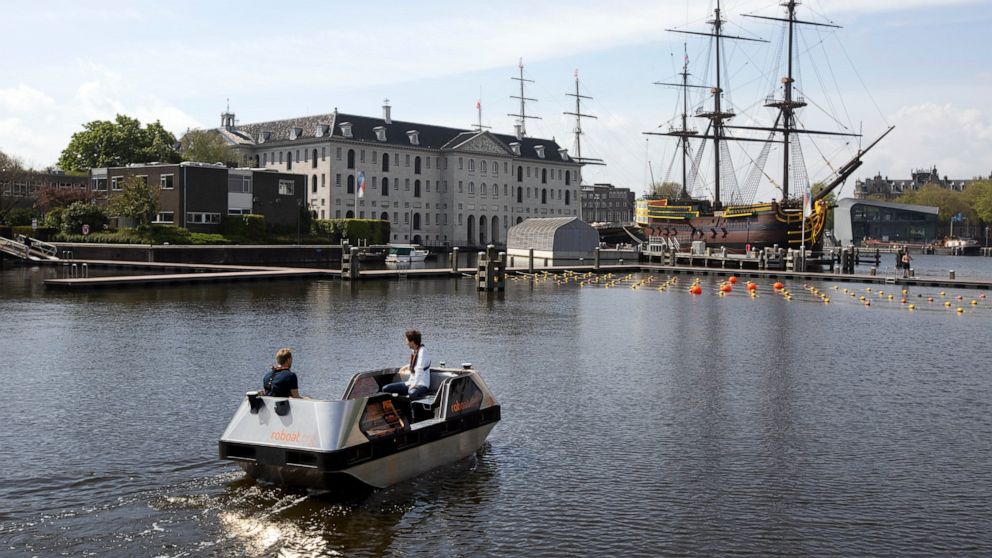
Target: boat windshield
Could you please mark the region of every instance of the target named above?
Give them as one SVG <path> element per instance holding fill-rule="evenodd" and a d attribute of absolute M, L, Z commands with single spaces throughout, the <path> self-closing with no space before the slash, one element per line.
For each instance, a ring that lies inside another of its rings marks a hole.
<path fill-rule="evenodd" d="M 391 247 L 389 250 L 389 255 L 410 255 L 411 251 L 411 248 L 395 247 Z"/>

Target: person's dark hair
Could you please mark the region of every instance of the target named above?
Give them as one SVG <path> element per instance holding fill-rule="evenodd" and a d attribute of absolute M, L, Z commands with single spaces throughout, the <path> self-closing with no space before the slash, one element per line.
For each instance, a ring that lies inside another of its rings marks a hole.
<path fill-rule="evenodd" d="M 406 331 L 405 334 L 406 339 L 413 342 L 419 346 L 422 344 L 422 337 L 421 332 L 417 330 L 412 329 Z"/>

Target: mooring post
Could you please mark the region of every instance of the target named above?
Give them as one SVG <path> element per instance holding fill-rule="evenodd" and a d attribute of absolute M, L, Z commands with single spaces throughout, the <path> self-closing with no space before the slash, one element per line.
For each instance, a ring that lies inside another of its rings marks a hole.
<path fill-rule="evenodd" d="M 459 247 L 453 247 L 451 254 L 451 269 L 453 273 L 457 274 L 459 270 L 459 263 L 458 259 L 459 255 Z"/>
<path fill-rule="evenodd" d="M 356 280 L 360 278 L 360 262 L 358 256 L 359 248 L 355 247 L 349 247 L 349 254 L 350 266 L 348 275 L 349 275 L 348 279 L 352 280 Z"/>
<path fill-rule="evenodd" d="M 534 249 L 529 247 L 528 252 L 528 273 L 533 274 L 534 272 Z"/>
<path fill-rule="evenodd" d="M 505 284 L 506 270 L 507 256 L 506 252 L 500 252 L 497 257 L 497 261 L 495 270 L 496 276 L 496 290 L 505 291 Z"/>
<path fill-rule="evenodd" d="M 350 279 L 351 257 L 350 247 L 348 243 L 342 240 L 341 249 L 341 278 L 346 280 Z"/>
<path fill-rule="evenodd" d="M 594 269 L 598 271 L 600 268 L 600 247 L 596 247 L 594 250 Z"/>
<path fill-rule="evenodd" d="M 949 270 L 949 278 L 950 280 L 954 280 L 956 278 L 955 271 L 956 270 Z"/>

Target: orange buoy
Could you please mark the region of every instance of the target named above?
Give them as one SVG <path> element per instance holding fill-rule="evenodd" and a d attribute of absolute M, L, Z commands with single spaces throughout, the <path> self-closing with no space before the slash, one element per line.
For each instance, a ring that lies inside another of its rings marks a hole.
<path fill-rule="evenodd" d="M 784 285 L 780 282 L 776 282 L 775 284 L 774 282 L 773 288 L 777 290 L 780 290 L 784 288 Z"/>
<path fill-rule="evenodd" d="M 728 279 L 729 283 L 734 284 L 738 283 L 737 282 L 737 278 L 734 276 L 730 276 Z"/>
<path fill-rule="evenodd" d="M 692 286 L 689 290 L 691 294 L 696 295 L 700 295 L 702 292 L 702 288 L 697 284 Z"/>
<path fill-rule="evenodd" d="M 729 284 L 724 284 L 720 287 L 720 291 L 725 293 L 733 291 L 732 290 L 732 286 Z"/>
<path fill-rule="evenodd" d="M 748 282 L 747 285 L 746 289 L 753 292 L 757 290 L 757 285 L 754 283 Z"/>

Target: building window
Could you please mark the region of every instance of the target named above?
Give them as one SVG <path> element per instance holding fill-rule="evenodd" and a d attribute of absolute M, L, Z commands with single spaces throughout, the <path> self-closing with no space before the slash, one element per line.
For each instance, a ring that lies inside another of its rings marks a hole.
<path fill-rule="evenodd" d="M 570 185 L 570 171 L 565 171 L 565 185 Z"/>
<path fill-rule="evenodd" d="M 547 182 L 547 169 L 542 169 L 541 172 L 541 177 L 542 183 L 546 184 Z"/>
<path fill-rule="evenodd" d="M 482 173 L 487 173 L 488 169 L 488 165 L 486 161 L 482 160 L 480 163 L 480 169 Z"/>
<path fill-rule="evenodd" d="M 421 226 L 421 221 L 420 214 L 418 213 L 414 213 L 413 216 L 413 229 L 416 230 L 420 230 Z"/>
<path fill-rule="evenodd" d="M 268 164 L 268 153 L 263 153 L 262 158 L 262 166 L 267 166 Z"/>
<path fill-rule="evenodd" d="M 570 192 L 571 191 L 567 190 L 565 192 L 565 203 L 566 205 L 570 205 Z"/>
<path fill-rule="evenodd" d="M 313 176 L 312 174 L 311 187 L 311 192 L 316 194 L 318 185 L 317 180 L 317 176 L 315 173 Z"/>
<path fill-rule="evenodd" d="M 349 174 L 347 178 L 347 188 L 346 193 L 351 194 L 355 193 L 355 175 Z"/>
<path fill-rule="evenodd" d="M 174 189 L 174 175 L 170 174 L 165 174 L 160 176 L 160 185 L 161 189 L 170 190 Z"/>
<path fill-rule="evenodd" d="M 278 152 L 278 160 L 279 164 L 283 164 L 283 152 L 279 151 L 281 152 Z"/>
<path fill-rule="evenodd" d="M 523 203 L 523 188 L 518 186 L 517 191 L 517 203 Z"/>
<path fill-rule="evenodd" d="M 408 167 L 410 166 L 410 156 L 409 154 L 405 154 L 405 166 Z"/>
<path fill-rule="evenodd" d="M 337 187 L 341 187 L 341 173 L 340 175 L 339 173 L 335 175 L 335 186 Z"/>
<path fill-rule="evenodd" d="M 468 171 L 470 172 L 474 172 L 475 170 L 475 163 L 474 159 L 469 159 L 468 164 Z"/>
<path fill-rule="evenodd" d="M 221 213 L 193 212 L 187 212 L 187 224 L 208 224 L 213 225 L 220 224 L 221 220 Z"/>
<path fill-rule="evenodd" d="M 313 148 L 312 152 L 312 156 L 311 167 L 313 168 L 317 168 L 318 159 L 317 158 L 317 150 Z"/>
<path fill-rule="evenodd" d="M 121 191 L 123 183 L 123 176 L 116 176 L 111 178 L 111 191 Z"/>
<path fill-rule="evenodd" d="M 355 152 L 353 149 L 349 149 L 347 155 L 347 169 L 355 169 Z"/>
<path fill-rule="evenodd" d="M 414 197 L 421 197 L 421 181 L 418 179 L 414 181 Z"/>
<path fill-rule="evenodd" d="M 408 177 L 404 182 L 404 187 L 405 191 L 409 191 L 410 189 L 410 180 Z"/>
<path fill-rule="evenodd" d="M 547 201 L 547 190 L 542 188 L 541 193 L 541 203 L 546 205 Z"/>
<path fill-rule="evenodd" d="M 464 158 L 460 157 L 458 159 L 458 170 L 463 170 L 463 159 Z"/>
<path fill-rule="evenodd" d="M 417 156 L 414 160 L 414 170 L 415 174 L 421 174 L 421 157 Z"/>
<path fill-rule="evenodd" d="M 517 173 L 517 181 L 522 183 L 523 179 L 523 168 L 522 166 L 518 166 Z"/>
<path fill-rule="evenodd" d="M 341 147 L 337 147 L 336 150 L 336 160 L 340 161 L 342 158 L 342 149 Z"/>
<path fill-rule="evenodd" d="M 292 180 L 279 180 L 278 187 L 278 195 L 295 195 L 295 182 Z"/>
<path fill-rule="evenodd" d="M 431 157 L 426 157 L 425 160 L 426 167 L 427 169 L 431 169 Z"/>
<path fill-rule="evenodd" d="M 389 194 L 389 180 L 387 177 L 383 177 L 381 182 L 382 188 L 382 195 L 384 196 L 388 196 Z M 384 154 L 384 157 L 386 157 L 386 154 Z"/>
<path fill-rule="evenodd" d="M 154 223 L 174 223 L 174 211 L 162 211 L 157 213 Z"/>
<path fill-rule="evenodd" d="M 365 163 L 366 157 L 366 152 L 363 148 L 361 151 L 360 149 L 360 162 Z"/>
<path fill-rule="evenodd" d="M 463 183 L 464 182 L 460 181 L 458 183 L 458 193 L 462 193 L 463 191 Z"/>
<path fill-rule="evenodd" d="M 471 181 L 468 184 L 468 193 L 470 194 L 474 194 L 475 190 L 474 183 L 475 182 Z"/>
<path fill-rule="evenodd" d="M 499 191 L 498 184 L 493 183 L 492 196 L 496 199 L 499 195 Z"/>
<path fill-rule="evenodd" d="M 326 147 L 322 147 L 321 150 L 321 159 L 322 161 L 326 160 Z"/>
<path fill-rule="evenodd" d="M 382 167 L 381 167 L 383 172 L 388 172 L 389 170 L 389 157 L 388 153 L 384 153 L 382 157 Z"/>
<path fill-rule="evenodd" d="M 378 162 L 377 152 L 376 150 L 372 150 L 371 154 L 372 158 L 372 163 L 375 164 Z"/>
<path fill-rule="evenodd" d="M 335 218 L 340 219 L 341 217 L 341 211 L 339 210 L 335 210 Z"/>

